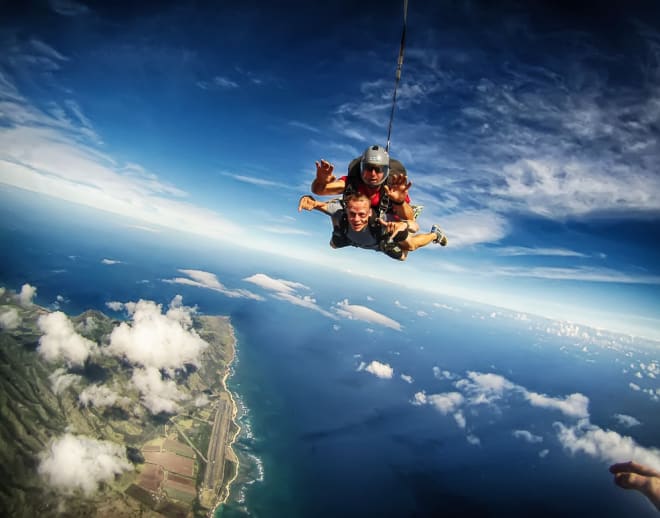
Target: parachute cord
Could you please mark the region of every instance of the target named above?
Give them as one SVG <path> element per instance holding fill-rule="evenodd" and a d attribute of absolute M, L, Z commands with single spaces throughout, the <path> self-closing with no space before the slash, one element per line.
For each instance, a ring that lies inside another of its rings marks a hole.
<path fill-rule="evenodd" d="M 404 55 L 405 41 L 407 18 L 407 12 L 408 0 L 404 0 L 404 9 L 403 26 L 400 47 L 397 65 L 395 85 L 393 94 L 392 105 L 387 138 L 386 151 L 389 153 L 391 132 L 392 128 L 395 108 L 396 104 L 397 90 L 400 81 Z"/>

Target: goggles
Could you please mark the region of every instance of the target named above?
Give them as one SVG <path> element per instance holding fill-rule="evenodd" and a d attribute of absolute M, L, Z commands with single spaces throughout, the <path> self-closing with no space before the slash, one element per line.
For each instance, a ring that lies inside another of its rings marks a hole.
<path fill-rule="evenodd" d="M 363 173 L 372 171 L 373 169 L 377 173 L 387 174 L 389 171 L 389 165 L 384 165 L 367 163 L 361 162 L 361 170 Z"/>

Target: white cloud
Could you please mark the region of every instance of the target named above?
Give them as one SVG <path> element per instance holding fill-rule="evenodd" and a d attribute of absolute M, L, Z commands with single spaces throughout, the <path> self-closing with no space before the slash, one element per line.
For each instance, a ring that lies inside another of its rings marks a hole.
<path fill-rule="evenodd" d="M 448 380 L 455 379 L 456 376 L 449 371 L 445 370 L 443 370 L 439 367 L 438 366 L 434 366 L 432 370 L 433 370 L 434 377 L 440 380 Z"/>
<path fill-rule="evenodd" d="M 640 421 L 633 417 L 628 415 L 622 414 L 614 414 L 614 418 L 622 425 L 628 427 L 628 428 L 641 425 Z"/>
<path fill-rule="evenodd" d="M 238 83 L 226 77 L 220 76 L 215 76 L 209 81 L 198 81 L 197 86 L 204 90 L 231 90 L 235 89 L 239 87 Z"/>
<path fill-rule="evenodd" d="M 412 384 L 414 381 L 413 377 L 409 375 L 403 374 L 400 375 L 401 379 L 410 384 Z"/>
<path fill-rule="evenodd" d="M 131 163 L 122 164 L 100 150 L 100 139 L 94 132 L 79 106 L 74 102 L 60 103 L 56 101 L 44 102 L 48 109 L 42 109 L 25 98 L 7 77 L 3 76 L 0 82 L 0 95 L 5 123 L 0 129 L 0 148 L 4 151 L 0 162 L 0 183 L 127 217 L 138 224 L 169 228 L 245 246 L 243 228 L 216 212 L 181 200 L 188 194 L 159 179 L 157 175 Z M 42 44 L 31 49 L 43 63 L 49 62 L 55 69 L 59 66 L 56 51 Z"/>
<path fill-rule="evenodd" d="M 427 404 L 428 400 L 425 392 L 424 391 L 420 391 L 420 392 L 415 393 L 412 401 L 410 402 L 415 406 L 421 406 Z"/>
<path fill-rule="evenodd" d="M 464 429 L 466 428 L 466 419 L 462 411 L 458 410 L 459 411 L 455 412 L 453 416 L 459 428 Z"/>
<path fill-rule="evenodd" d="M 467 373 L 469 379 L 462 379 L 456 382 L 455 386 L 460 389 L 465 391 L 470 397 L 470 404 L 490 404 L 503 396 L 505 392 L 515 388 L 515 384 L 500 375 L 489 373 L 485 374 L 471 371 Z"/>
<path fill-rule="evenodd" d="M 65 391 L 69 387 L 80 382 L 83 378 L 79 375 L 72 374 L 68 374 L 65 368 L 59 368 L 49 375 L 49 379 L 51 383 L 51 388 L 54 393 L 58 395 Z"/>
<path fill-rule="evenodd" d="M 116 301 L 109 301 L 111 302 L 106 302 L 106 306 L 112 310 L 117 312 L 123 310 L 124 306 L 123 303 Z"/>
<path fill-rule="evenodd" d="M 497 213 L 485 210 L 481 211 L 473 211 L 451 214 L 436 219 L 441 222 L 441 226 L 445 231 L 449 244 L 452 248 L 456 248 L 468 246 L 480 243 L 496 242 L 506 236 L 509 230 L 509 226 L 506 219 Z"/>
<path fill-rule="evenodd" d="M 479 438 L 473 434 L 468 434 L 466 437 L 468 443 L 475 446 L 480 446 L 481 442 Z"/>
<path fill-rule="evenodd" d="M 291 184 L 282 182 L 275 182 L 271 180 L 267 180 L 253 175 L 248 176 L 244 175 L 239 175 L 228 173 L 221 173 L 225 176 L 230 177 L 235 180 L 241 182 L 262 187 L 270 187 L 275 188 L 279 190 L 283 189 L 286 190 L 294 190 Z"/>
<path fill-rule="evenodd" d="M 274 291 L 280 293 L 285 293 L 294 294 L 297 290 L 302 289 L 309 290 L 309 288 L 303 284 L 296 282 L 279 279 L 275 279 L 261 273 L 259 273 L 243 279 L 245 281 L 250 282 L 270 291 Z"/>
<path fill-rule="evenodd" d="M 181 301 L 180 296 L 174 298 L 167 313 L 161 314 L 162 306 L 152 301 L 140 300 L 136 303 L 130 302 L 124 304 L 133 321 L 125 322 L 114 328 L 110 336 L 110 343 L 106 352 L 127 358 L 130 362 L 147 367 L 164 368 L 181 368 L 186 364 L 199 365 L 201 354 L 208 345 L 192 327 L 191 315 L 194 309 L 180 305 Z"/>
<path fill-rule="evenodd" d="M 562 399 L 547 396 L 533 392 L 525 392 L 525 397 L 533 406 L 537 406 L 545 408 L 553 408 L 559 410 L 566 415 L 570 417 L 583 418 L 589 416 L 588 408 L 589 400 L 587 397 L 579 393 L 572 394 Z"/>
<path fill-rule="evenodd" d="M 203 407 L 208 405 L 210 401 L 207 395 L 205 394 L 201 394 L 195 398 L 194 403 L 195 407 Z"/>
<path fill-rule="evenodd" d="M 638 385 L 632 382 L 630 382 L 629 385 L 630 388 L 635 391 L 640 391 L 641 389 L 642 388 Z"/>
<path fill-rule="evenodd" d="M 450 392 L 448 393 L 434 394 L 426 396 L 427 403 L 433 406 L 444 415 L 456 412 L 465 401 L 464 397 L 461 393 L 455 392 Z"/>
<path fill-rule="evenodd" d="M 112 481 L 115 476 L 132 469 L 132 465 L 127 460 L 124 448 L 112 442 L 96 440 L 85 436 L 78 436 L 68 433 L 53 441 L 46 452 L 42 454 L 38 470 L 51 486 L 68 493 L 78 489 L 89 495 L 96 491 L 99 483 Z"/>
<path fill-rule="evenodd" d="M 101 260 L 102 264 L 109 265 L 122 264 L 122 261 L 104 258 L 104 259 Z"/>
<path fill-rule="evenodd" d="M 188 398 L 187 394 L 181 392 L 177 389 L 176 384 L 173 380 L 164 380 L 161 375 L 158 369 L 153 367 L 147 367 L 144 369 L 135 369 L 132 378 L 132 382 L 141 394 L 143 404 L 150 410 L 152 414 L 158 414 L 162 412 L 169 413 L 176 413 L 180 408 L 178 402 Z"/>
<path fill-rule="evenodd" d="M 94 384 L 86 387 L 79 395 L 78 399 L 84 407 L 90 406 L 100 407 L 113 406 L 116 402 L 125 403 L 131 401 L 127 398 L 122 398 L 113 390 L 106 386 Z"/>
<path fill-rule="evenodd" d="M 0 308 L 0 329 L 11 330 L 15 329 L 21 324 L 21 319 L 16 308 L 8 307 Z"/>
<path fill-rule="evenodd" d="M 71 322 L 65 314 L 60 311 L 40 316 L 37 323 L 39 327 L 44 334 L 39 340 L 39 345 L 37 350 L 47 361 L 52 362 L 62 359 L 70 365 L 83 365 L 87 358 L 96 352 L 97 348 L 95 343 L 76 333 Z"/>
<path fill-rule="evenodd" d="M 48 3 L 51 9 L 61 15 L 66 16 L 78 16 L 87 14 L 91 11 L 86 5 L 79 3 L 74 0 L 48 0 Z"/>
<path fill-rule="evenodd" d="M 549 449 L 544 449 L 540 451 L 539 452 L 538 454 L 540 458 L 545 458 L 549 453 Z"/>
<path fill-rule="evenodd" d="M 337 304 L 333 309 L 337 315 L 352 320 L 358 320 L 387 327 L 401 332 L 402 326 L 398 322 L 367 307 L 359 305 L 350 305 L 348 299 L 345 299 Z"/>
<path fill-rule="evenodd" d="M 302 307 L 316 311 L 329 318 L 336 319 L 335 315 L 325 310 L 318 305 L 316 299 L 307 295 L 301 295 L 296 292 L 299 290 L 309 290 L 309 288 L 303 284 L 296 282 L 273 278 L 261 273 L 259 273 L 243 279 L 245 281 L 250 282 L 259 286 L 266 290 L 274 292 L 273 297 L 280 300 Z"/>
<path fill-rule="evenodd" d="M 573 426 L 566 426 L 559 422 L 554 423 L 558 438 L 564 448 L 572 454 L 583 453 L 608 463 L 612 463 L 632 460 L 646 465 L 656 470 L 660 470 L 660 449 L 654 448 L 646 448 L 639 445 L 629 436 L 623 436 L 613 431 L 603 429 L 590 423 L 587 419 L 583 419 Z"/>
<path fill-rule="evenodd" d="M 389 364 L 385 364 L 375 360 L 368 364 L 362 361 L 357 370 L 362 371 L 363 370 L 383 379 L 391 379 L 393 376 L 393 368 Z"/>
<path fill-rule="evenodd" d="M 256 300 L 265 300 L 260 296 L 255 294 L 247 290 L 239 289 L 234 290 L 226 288 L 218 279 L 216 275 L 212 273 L 199 270 L 189 269 L 179 269 L 180 272 L 189 276 L 191 278 L 185 278 L 179 277 L 172 279 L 163 280 L 163 282 L 187 285 L 202 288 L 213 290 L 231 298 L 246 298 Z"/>
<path fill-rule="evenodd" d="M 524 430 L 514 430 L 512 433 L 515 438 L 521 439 L 528 443 L 533 444 L 539 443 L 543 441 L 543 438 L 540 436 L 532 434 L 530 431 Z"/>
<path fill-rule="evenodd" d="M 540 248 L 518 247 L 508 246 L 510 247 L 502 247 L 495 250 L 498 255 L 509 256 L 547 256 L 570 257 L 587 257 L 585 254 L 571 250 L 559 248 Z"/>
<path fill-rule="evenodd" d="M 25 283 L 21 288 L 21 290 L 18 296 L 19 301 L 21 305 L 26 306 L 30 306 L 35 295 L 36 295 L 37 289 L 29 284 Z"/>
<path fill-rule="evenodd" d="M 617 168 L 618 174 L 604 175 L 597 161 L 590 162 L 551 156 L 538 156 L 520 159 L 503 167 L 503 187 L 493 189 L 493 194 L 515 201 L 529 211 L 545 216 L 556 217 L 560 215 L 582 215 L 598 210 L 654 209 L 660 206 L 658 178 L 641 174 L 632 175 L 628 167 Z"/>

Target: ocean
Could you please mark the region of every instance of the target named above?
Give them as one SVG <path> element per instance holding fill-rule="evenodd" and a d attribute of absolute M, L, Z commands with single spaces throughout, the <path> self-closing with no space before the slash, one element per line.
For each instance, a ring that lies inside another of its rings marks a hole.
<path fill-rule="evenodd" d="M 138 230 L 116 219 L 109 223 L 83 207 L 72 215 L 53 217 L 53 203 L 44 198 L 43 211 L 25 211 L 20 192 L 4 192 L 0 233 L 0 285 L 16 290 L 26 282 L 38 288 L 36 303 L 74 315 L 92 307 L 118 318 L 105 304 L 149 299 L 165 305 L 177 294 L 202 314 L 230 316 L 237 338 L 237 355 L 228 384 L 238 403 L 241 431 L 235 449 L 242 464 L 228 502 L 215 515 L 224 517 L 445 516 L 656 516 L 656 511 L 640 495 L 615 488 L 606 467 L 617 451 L 589 454 L 561 435 L 566 430 L 585 440 L 597 440 L 599 430 L 630 438 L 648 450 L 659 451 L 658 379 L 648 375 L 659 363 L 658 350 L 585 331 L 576 334 L 546 321 L 441 296 L 415 292 L 341 274 L 320 274 L 315 267 L 274 257 L 260 257 L 182 236 L 172 239 Z M 247 289 L 264 297 L 262 301 L 227 296 L 204 288 L 163 282 L 181 275 L 180 268 L 211 272 L 229 289 Z M 293 303 L 245 280 L 256 273 L 305 285 L 316 309 Z M 336 311 L 344 301 L 368 308 L 403 325 L 400 331 L 377 322 L 346 318 Z M 569 396 L 577 393 L 588 397 L 588 415 L 569 415 Z M 634 416 L 640 424 L 627 428 L 615 415 Z M 385 372 L 373 368 L 376 361 Z"/>

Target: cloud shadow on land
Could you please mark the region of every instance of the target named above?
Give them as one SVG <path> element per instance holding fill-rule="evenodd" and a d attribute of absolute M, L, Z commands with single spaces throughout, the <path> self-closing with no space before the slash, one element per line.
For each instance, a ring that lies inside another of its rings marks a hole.
<path fill-rule="evenodd" d="M 68 370 L 69 374 L 74 374 L 82 376 L 91 383 L 96 384 L 102 384 L 110 377 L 109 370 L 93 361 L 88 360 L 83 366 L 73 366 Z"/>

